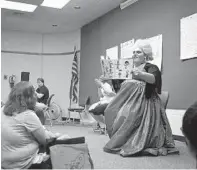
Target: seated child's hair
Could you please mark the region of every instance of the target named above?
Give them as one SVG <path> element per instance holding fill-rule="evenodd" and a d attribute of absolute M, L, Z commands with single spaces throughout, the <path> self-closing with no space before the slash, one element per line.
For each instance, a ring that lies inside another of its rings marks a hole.
<path fill-rule="evenodd" d="M 182 130 L 185 136 L 189 141 L 192 146 L 193 147 L 197 150 L 197 137 L 196 133 L 197 127 L 197 101 L 193 104 L 187 109 L 183 118 L 182 125 Z"/>

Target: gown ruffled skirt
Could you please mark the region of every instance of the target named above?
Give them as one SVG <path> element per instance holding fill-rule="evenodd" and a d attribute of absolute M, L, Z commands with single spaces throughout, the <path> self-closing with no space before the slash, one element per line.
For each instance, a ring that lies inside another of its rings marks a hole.
<path fill-rule="evenodd" d="M 108 106 L 105 111 L 105 121 L 108 134 L 110 138 L 109 142 L 105 145 L 104 150 L 105 152 L 114 153 L 118 153 L 123 157 L 135 155 L 166 155 L 170 153 L 179 153 L 175 146 L 169 122 L 167 118 L 165 110 L 162 105 L 159 96 L 156 94 L 152 97 L 148 99 L 145 96 L 145 82 L 140 81 L 136 80 L 131 80 L 131 81 L 124 83 L 121 88 L 117 95 Z"/>

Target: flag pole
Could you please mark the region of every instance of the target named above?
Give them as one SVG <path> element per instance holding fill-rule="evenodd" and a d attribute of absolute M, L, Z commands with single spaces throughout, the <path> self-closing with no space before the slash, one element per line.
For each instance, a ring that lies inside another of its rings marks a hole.
<path fill-rule="evenodd" d="M 72 101 L 72 97 L 73 89 L 72 90 L 73 86 L 73 76 L 72 76 L 71 77 L 71 81 L 70 88 L 70 94 L 69 98 L 70 98 L 69 104 L 69 108 L 71 108 Z M 70 123 L 71 122 L 70 111 L 69 109 L 68 114 L 69 118 L 68 119 L 68 123 Z M 75 55 L 76 50 L 76 46 L 74 46 L 74 50 L 73 54 Z M 72 72 L 71 70 L 71 74 L 72 75 Z M 73 121 L 74 121 L 74 120 L 73 119 Z"/>
<path fill-rule="evenodd" d="M 69 97 L 70 99 L 69 104 L 69 108 L 71 108 L 71 101 L 72 99 L 72 94 L 70 94 L 71 96 Z M 70 121 L 70 111 L 69 109 L 68 114 L 69 118 L 68 119 L 68 124 Z M 70 88 L 73 88 L 72 87 L 72 76 L 71 78 L 71 83 Z M 70 89 L 70 90 L 71 90 L 72 89 Z"/>

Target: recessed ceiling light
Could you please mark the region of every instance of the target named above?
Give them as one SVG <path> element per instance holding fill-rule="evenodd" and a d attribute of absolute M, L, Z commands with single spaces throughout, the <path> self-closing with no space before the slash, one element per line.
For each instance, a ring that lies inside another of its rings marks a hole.
<path fill-rule="evenodd" d="M 78 6 L 73 7 L 76 9 L 80 9 L 82 7 Z"/>
<path fill-rule="evenodd" d="M 3 0 L 1 0 L 0 7 L 3 8 L 12 10 L 16 10 L 28 12 L 32 12 L 38 7 L 35 5 L 27 4 L 25 3 L 15 2 Z"/>
<path fill-rule="evenodd" d="M 40 5 L 43 6 L 48 7 L 61 9 L 62 8 L 71 0 L 44 0 L 42 4 Z"/>

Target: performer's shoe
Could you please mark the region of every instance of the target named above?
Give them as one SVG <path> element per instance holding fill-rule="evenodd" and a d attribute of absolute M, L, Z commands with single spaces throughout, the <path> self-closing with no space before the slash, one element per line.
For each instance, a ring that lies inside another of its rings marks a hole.
<path fill-rule="evenodd" d="M 94 131 L 100 131 L 101 128 L 99 123 L 97 123 L 96 127 L 93 128 Z"/>
<path fill-rule="evenodd" d="M 106 129 L 107 128 L 100 128 L 100 134 L 105 134 L 106 135 L 107 134 Z"/>

